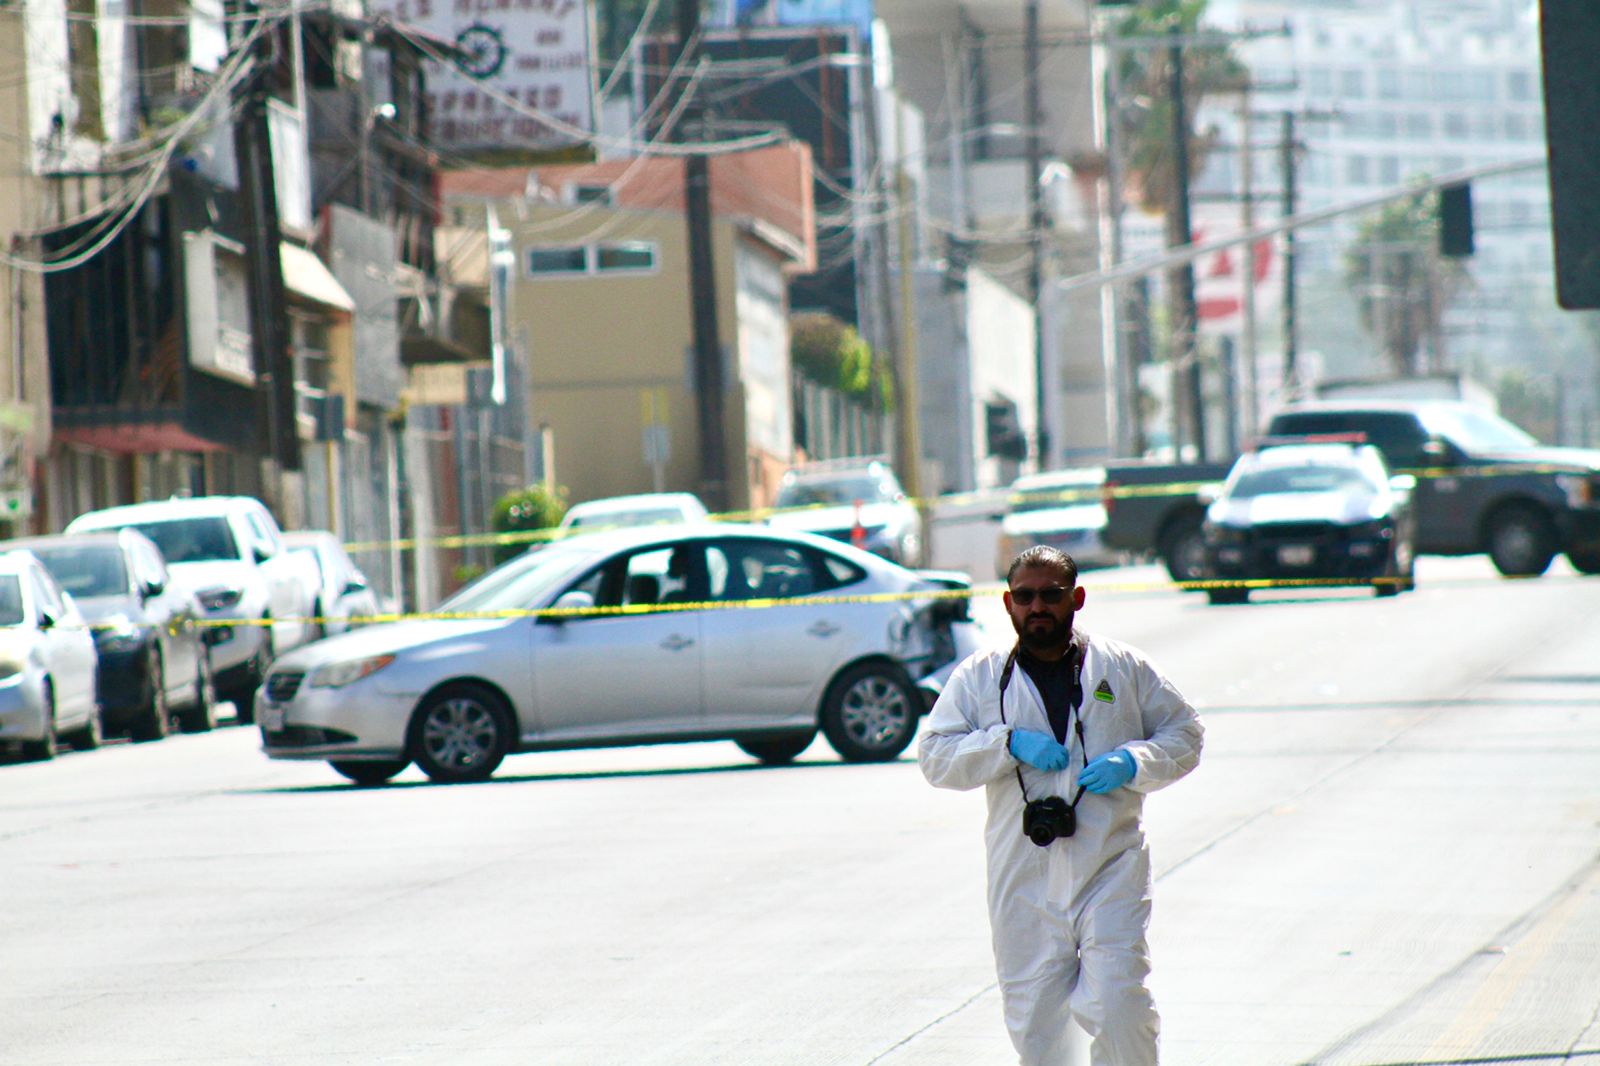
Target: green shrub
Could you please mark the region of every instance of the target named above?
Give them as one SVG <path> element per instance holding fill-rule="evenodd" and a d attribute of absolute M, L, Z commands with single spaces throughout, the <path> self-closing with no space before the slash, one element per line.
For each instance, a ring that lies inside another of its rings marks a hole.
<path fill-rule="evenodd" d="M 551 488 L 538 484 L 508 493 L 495 502 L 491 517 L 491 529 L 497 533 L 518 533 L 552 529 L 558 525 L 568 506 L 566 499 L 567 491 L 563 485 Z M 540 538 L 528 538 L 495 545 L 493 550 L 496 564 L 503 563 L 523 551 L 532 544 L 541 542 Z"/>

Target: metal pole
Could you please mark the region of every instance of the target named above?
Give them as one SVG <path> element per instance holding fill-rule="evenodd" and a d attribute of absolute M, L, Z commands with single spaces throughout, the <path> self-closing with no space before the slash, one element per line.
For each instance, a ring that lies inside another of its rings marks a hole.
<path fill-rule="evenodd" d="M 1284 232 L 1284 287 L 1282 309 L 1283 321 L 1284 369 L 1283 387 L 1292 397 L 1297 383 L 1297 356 L 1298 342 L 1295 231 L 1287 228 Z M 1283 217 L 1292 219 L 1296 210 L 1296 125 L 1294 111 L 1284 111 L 1281 116 L 1281 162 L 1283 182 Z"/>
<path fill-rule="evenodd" d="M 1203 461 L 1207 455 L 1201 370 L 1196 345 L 1197 311 L 1193 262 L 1186 262 L 1172 272 L 1173 298 L 1173 402 L 1180 411 L 1187 407 L 1189 429 L 1197 460 Z M 1169 88 L 1172 104 L 1171 127 L 1174 173 L 1168 240 L 1169 248 L 1185 245 L 1192 241 L 1189 188 L 1188 123 L 1186 109 L 1182 45 L 1175 40 L 1169 47 Z M 1174 447 L 1182 445 L 1181 434 L 1174 437 Z"/>
<path fill-rule="evenodd" d="M 1251 437 L 1256 433 L 1260 418 L 1258 393 L 1256 279 L 1258 264 L 1256 241 L 1245 244 L 1245 269 L 1242 294 L 1242 330 L 1240 350 L 1235 365 L 1243 364 L 1243 398 L 1241 415 L 1245 437 Z M 1253 152 L 1251 146 L 1251 93 L 1247 84 L 1241 96 L 1240 129 L 1242 190 L 1241 225 L 1245 232 L 1251 231 L 1255 224 L 1253 203 L 1254 191 Z"/>
<path fill-rule="evenodd" d="M 1099 35 L 1104 44 L 1094 52 L 1102 69 L 1098 71 L 1092 84 L 1099 97 L 1093 108 L 1098 137 L 1105 161 L 1099 208 L 1099 265 L 1103 270 L 1112 267 L 1122 258 L 1120 144 L 1114 110 L 1120 98 L 1119 54 L 1109 41 L 1110 27 Z M 1122 335 L 1124 291 L 1119 285 L 1107 285 L 1100 290 L 1102 365 L 1106 380 L 1107 441 L 1116 456 L 1135 454 L 1134 433 L 1129 431 L 1137 418 L 1136 407 L 1129 399 L 1137 394 L 1136 385 L 1127 381 L 1128 370 Z"/>
<path fill-rule="evenodd" d="M 1035 457 L 1038 469 L 1047 469 L 1050 464 L 1050 421 L 1051 398 L 1047 385 L 1046 361 L 1048 348 L 1045 333 L 1046 317 L 1042 310 L 1043 240 L 1045 221 L 1041 186 L 1042 164 L 1043 117 L 1039 80 L 1039 0 L 1025 0 L 1024 76 L 1026 99 L 1025 129 L 1029 248 L 1028 293 L 1034 313 L 1034 365 L 1036 381 L 1036 426 Z"/>
<path fill-rule="evenodd" d="M 723 368 L 718 325 L 709 161 L 705 155 L 695 154 L 685 158 L 686 217 L 690 266 L 689 284 L 692 313 L 695 377 L 701 464 L 701 497 L 714 512 L 729 509 L 723 402 Z M 678 0 L 677 23 L 680 50 L 699 56 L 699 0 Z M 698 117 L 700 109 L 691 102 L 685 109 L 678 130 L 679 141 L 699 135 L 691 116 Z"/>

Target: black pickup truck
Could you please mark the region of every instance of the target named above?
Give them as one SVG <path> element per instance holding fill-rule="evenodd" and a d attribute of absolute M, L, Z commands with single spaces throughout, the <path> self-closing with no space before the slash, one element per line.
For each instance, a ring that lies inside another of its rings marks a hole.
<path fill-rule="evenodd" d="M 1452 401 L 1343 400 L 1306 403 L 1280 410 L 1266 427 L 1269 436 L 1360 433 L 1381 450 L 1393 472 L 1415 474 L 1416 549 L 1421 554 L 1452 555 L 1487 553 L 1498 570 L 1506 576 L 1536 576 L 1544 573 L 1557 553 L 1565 553 L 1574 568 L 1585 574 L 1600 574 L 1600 451 L 1545 446 L 1501 417 L 1473 405 Z"/>
<path fill-rule="evenodd" d="M 1284 408 L 1272 417 L 1265 432 L 1274 438 L 1359 433 L 1383 452 L 1391 471 L 1415 475 L 1416 551 L 1421 554 L 1452 555 L 1487 553 L 1498 570 L 1509 577 L 1542 575 L 1557 553 L 1565 553 L 1574 568 L 1584 574 L 1600 574 L 1600 451 L 1546 446 L 1497 415 L 1467 403 L 1439 400 L 1409 401 L 1364 399 L 1315 401 Z M 1200 525 L 1206 508 L 1198 494 L 1202 485 L 1224 480 L 1232 463 L 1164 464 L 1129 461 L 1108 463 L 1105 486 L 1107 521 L 1101 537 L 1108 548 L 1160 556 L 1175 581 L 1203 580 L 1206 575 Z"/>
<path fill-rule="evenodd" d="M 1108 462 L 1102 494 L 1107 519 L 1100 535 L 1104 547 L 1141 555 L 1155 554 L 1162 560 L 1174 582 L 1203 580 L 1208 576 L 1201 525 L 1207 507 L 1198 494 L 1202 486 L 1224 480 L 1233 462 L 1165 464 L 1140 460 Z"/>

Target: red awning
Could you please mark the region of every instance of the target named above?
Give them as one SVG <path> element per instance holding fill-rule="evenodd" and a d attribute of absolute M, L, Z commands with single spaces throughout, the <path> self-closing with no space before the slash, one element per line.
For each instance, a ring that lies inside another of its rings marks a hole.
<path fill-rule="evenodd" d="M 171 451 L 178 452 L 215 452 L 228 450 L 224 445 L 198 437 L 173 422 L 154 423 L 128 423 L 117 425 L 72 426 L 55 426 L 53 436 L 56 440 L 116 454 L 147 454 Z"/>

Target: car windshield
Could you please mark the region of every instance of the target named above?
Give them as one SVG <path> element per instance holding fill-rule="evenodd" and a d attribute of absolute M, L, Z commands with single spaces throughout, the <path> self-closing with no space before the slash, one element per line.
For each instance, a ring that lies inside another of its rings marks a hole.
<path fill-rule="evenodd" d="M 0 626 L 13 626 L 22 624 L 24 617 L 22 596 L 19 578 L 15 575 L 0 575 Z"/>
<path fill-rule="evenodd" d="M 836 479 L 793 482 L 781 489 L 775 501 L 775 506 L 780 508 L 825 505 L 850 504 L 857 500 L 865 502 L 879 502 L 892 499 L 894 493 L 878 479 L 866 475 Z"/>
<path fill-rule="evenodd" d="M 567 524 L 569 528 L 586 527 L 590 528 L 632 526 L 679 522 L 683 521 L 683 515 L 678 509 L 667 507 L 656 507 L 631 510 L 598 511 L 593 513 L 580 513 L 573 516 Z"/>
<path fill-rule="evenodd" d="M 489 612 L 501 610 L 524 610 L 530 608 L 555 584 L 565 579 L 575 568 L 593 557 L 593 552 L 566 550 L 553 546 L 525 553 L 483 575 L 442 602 L 437 609 L 441 612 Z"/>
<path fill-rule="evenodd" d="M 1431 433 L 1444 438 L 1469 451 L 1492 450 L 1517 450 L 1541 446 L 1537 439 L 1497 415 L 1464 407 L 1442 407 L 1428 409 L 1423 412 L 1423 421 Z"/>
<path fill-rule="evenodd" d="M 1227 493 L 1232 498 L 1248 498 L 1279 493 L 1356 492 L 1371 493 L 1379 490 L 1359 469 L 1343 466 L 1318 465 L 1259 469 L 1242 473 Z"/>
<path fill-rule="evenodd" d="M 226 519 L 222 517 L 199 517 L 135 524 L 131 527 L 146 535 L 160 548 L 168 563 L 222 560 L 238 560 L 240 556 L 232 531 Z"/>
<path fill-rule="evenodd" d="M 36 546 L 31 549 L 65 591 L 78 598 L 125 594 L 129 589 L 122 551 L 110 546 L 84 547 L 58 547 L 44 548 Z"/>

